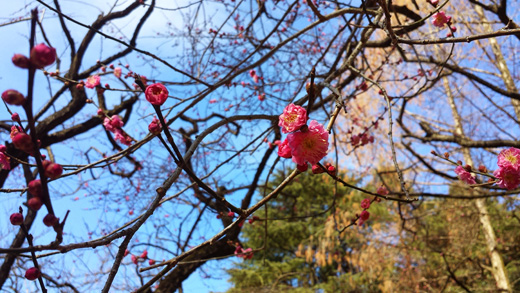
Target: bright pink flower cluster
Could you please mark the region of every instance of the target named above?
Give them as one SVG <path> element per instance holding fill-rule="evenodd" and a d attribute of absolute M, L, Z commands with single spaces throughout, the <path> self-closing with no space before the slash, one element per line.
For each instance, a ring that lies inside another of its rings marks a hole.
<path fill-rule="evenodd" d="M 110 118 L 105 118 L 103 124 L 106 129 L 107 130 L 115 134 L 115 139 L 123 144 L 128 146 L 131 145 L 132 141 L 131 137 L 122 130 L 124 123 L 118 115 L 114 115 Z"/>
<path fill-rule="evenodd" d="M 328 133 L 321 124 L 314 120 L 310 121 L 309 126 L 306 125 L 307 117 L 306 111 L 303 107 L 291 104 L 285 108 L 283 112 L 279 117 L 279 124 L 282 128 L 282 132 L 286 133 L 290 133 L 284 141 L 278 144 L 278 156 L 285 158 L 291 158 L 298 165 L 298 169 L 303 172 L 308 169 L 307 162 L 314 166 L 327 154 L 328 146 Z"/>
<path fill-rule="evenodd" d="M 446 16 L 444 12 L 441 11 L 434 14 L 433 15 L 433 19 L 432 24 L 437 27 L 442 28 L 443 26 L 451 21 L 451 16 Z"/>
<path fill-rule="evenodd" d="M 501 151 L 498 156 L 498 160 L 497 164 L 500 168 L 494 171 L 493 175 L 499 179 L 498 184 L 500 187 L 505 188 L 509 190 L 517 188 L 520 184 L 520 150 L 512 147 L 508 149 Z"/>

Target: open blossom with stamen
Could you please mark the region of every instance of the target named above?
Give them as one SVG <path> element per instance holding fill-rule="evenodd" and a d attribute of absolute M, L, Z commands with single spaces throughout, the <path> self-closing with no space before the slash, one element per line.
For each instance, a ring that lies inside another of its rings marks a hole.
<path fill-rule="evenodd" d="M 115 77 L 120 78 L 122 74 L 122 68 L 120 67 L 118 67 L 114 69 L 114 76 L 117 76 Z"/>
<path fill-rule="evenodd" d="M 455 169 L 455 172 L 461 181 L 465 182 L 465 183 L 470 185 L 472 184 L 476 184 L 476 182 L 473 176 L 461 166 L 457 166 Z"/>
<path fill-rule="evenodd" d="M 451 16 L 446 16 L 444 12 L 442 11 L 441 11 L 434 14 L 432 15 L 433 19 L 432 23 L 434 26 L 442 28 L 445 24 L 449 23 L 451 19 Z"/>
<path fill-rule="evenodd" d="M 511 165 L 506 165 L 493 172 L 493 175 L 499 179 L 497 183 L 500 187 L 505 188 L 509 190 L 517 188 L 520 184 L 520 170 L 518 170 Z"/>
<path fill-rule="evenodd" d="M 84 86 L 90 89 L 96 88 L 95 87 L 100 85 L 100 77 L 98 75 L 94 75 L 89 77 L 88 77 L 86 82 Z"/>
<path fill-rule="evenodd" d="M 291 147 L 292 161 L 299 165 L 302 165 L 308 162 L 312 165 L 314 165 L 327 155 L 328 148 L 328 133 L 321 124 L 314 120 L 312 120 L 309 125 L 308 130 L 304 132 L 297 132 L 289 134 L 287 138 L 290 149 Z"/>
<path fill-rule="evenodd" d="M 499 167 L 505 167 L 510 166 L 517 170 L 520 170 L 520 149 L 519 149 L 512 147 L 511 148 L 501 151 L 498 156 L 498 161 L 497 163 Z"/>
<path fill-rule="evenodd" d="M 293 132 L 299 130 L 302 126 L 306 124 L 307 120 L 307 115 L 306 111 L 303 107 L 293 104 L 289 104 L 283 111 L 283 112 L 279 117 L 279 126 L 282 127 L 282 133 L 288 133 Z"/>

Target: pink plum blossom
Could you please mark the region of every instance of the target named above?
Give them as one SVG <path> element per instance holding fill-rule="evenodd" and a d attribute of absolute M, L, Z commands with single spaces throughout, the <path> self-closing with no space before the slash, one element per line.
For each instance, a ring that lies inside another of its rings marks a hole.
<path fill-rule="evenodd" d="M 497 163 L 500 168 L 510 166 L 519 171 L 520 167 L 520 149 L 519 149 L 512 147 L 511 148 L 501 151 L 498 156 L 498 161 Z"/>
<path fill-rule="evenodd" d="M 168 97 L 169 93 L 165 86 L 163 84 L 159 83 L 155 83 L 155 84 L 150 85 L 146 88 L 145 92 L 145 96 L 147 101 L 154 105 L 161 106 L 159 105 L 165 104 L 164 103 Z"/>
<path fill-rule="evenodd" d="M 86 82 L 84 86 L 90 89 L 96 88 L 95 87 L 100 85 L 100 77 L 98 75 L 94 75 L 89 77 L 88 77 Z"/>
<path fill-rule="evenodd" d="M 382 196 L 388 195 L 389 193 L 388 189 L 383 185 L 382 185 L 377 189 L 376 193 Z"/>
<path fill-rule="evenodd" d="M 434 14 L 433 15 L 433 19 L 432 24 L 437 27 L 441 28 L 446 24 L 450 22 L 451 18 L 451 16 L 446 16 L 444 12 L 441 11 Z"/>
<path fill-rule="evenodd" d="M 292 159 L 297 165 L 302 165 L 308 162 L 312 165 L 314 165 L 327 155 L 328 147 L 328 133 L 321 124 L 314 120 L 312 120 L 309 125 L 308 130 L 304 132 L 301 131 L 289 134 L 287 138 L 290 149 L 291 149 Z"/>
<path fill-rule="evenodd" d="M 282 133 L 288 133 L 293 132 L 299 130 L 302 126 L 306 124 L 307 120 L 307 115 L 306 110 L 302 107 L 297 105 L 289 104 L 283 111 L 283 112 L 279 117 L 279 126 L 282 127 Z"/>
<path fill-rule="evenodd" d="M 369 209 L 371 203 L 369 198 L 366 198 L 362 200 L 361 203 L 361 208 L 364 209 Z"/>
<path fill-rule="evenodd" d="M 457 166 L 455 169 L 455 172 L 461 181 L 465 182 L 465 183 L 470 185 L 472 184 L 476 184 L 476 182 L 473 176 L 461 166 Z"/>
<path fill-rule="evenodd" d="M 115 130 L 123 127 L 124 123 L 118 115 L 114 115 L 109 119 L 110 118 L 105 118 L 103 124 L 108 131 L 115 133 Z"/>
<path fill-rule="evenodd" d="M 510 165 L 505 165 L 507 166 L 501 167 L 493 172 L 493 175 L 499 179 L 497 183 L 501 188 L 505 188 L 509 190 L 517 188 L 520 183 L 520 171 Z"/>
<path fill-rule="evenodd" d="M 114 76 L 117 76 L 115 77 L 120 78 L 122 74 L 122 68 L 120 67 L 118 67 L 114 69 Z"/>
<path fill-rule="evenodd" d="M 359 218 L 358 225 L 361 226 L 365 221 L 369 219 L 370 213 L 368 211 L 364 210 L 363 210 L 359 216 Z"/>

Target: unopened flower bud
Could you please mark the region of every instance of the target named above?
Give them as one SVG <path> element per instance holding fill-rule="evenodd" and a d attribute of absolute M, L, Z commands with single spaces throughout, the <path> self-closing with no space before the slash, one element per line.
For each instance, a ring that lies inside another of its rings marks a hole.
<path fill-rule="evenodd" d="M 312 173 L 315 174 L 320 174 L 325 172 L 323 168 L 321 166 L 317 165 L 313 165 L 311 171 L 312 169 Z"/>
<path fill-rule="evenodd" d="M 11 119 L 15 122 L 20 122 L 20 119 L 19 114 L 15 112 L 15 113 L 12 114 Z"/>
<path fill-rule="evenodd" d="M 10 221 L 12 225 L 18 226 L 22 224 L 24 219 L 23 215 L 20 213 L 12 213 L 10 217 Z"/>
<path fill-rule="evenodd" d="M 12 141 L 15 147 L 18 149 L 28 153 L 32 153 L 32 150 L 33 146 L 31 138 L 28 134 L 21 132 L 19 132 L 13 136 Z"/>
<path fill-rule="evenodd" d="M 25 274 L 25 278 L 32 281 L 38 279 L 41 275 L 40 270 L 38 268 L 32 267 L 27 270 Z"/>
<path fill-rule="evenodd" d="M 12 57 L 12 61 L 14 65 L 20 68 L 24 68 L 25 69 L 29 68 L 30 64 L 30 59 L 25 56 L 21 54 L 16 54 Z"/>
<path fill-rule="evenodd" d="M 51 227 L 55 225 L 59 222 L 59 219 L 55 217 L 56 216 L 52 214 L 48 214 L 44 217 L 43 222 L 46 226 Z"/>
<path fill-rule="evenodd" d="M 307 171 L 308 167 L 308 165 L 306 162 L 305 164 L 299 165 L 297 165 L 297 169 L 301 172 L 303 172 Z"/>
<path fill-rule="evenodd" d="M 149 125 L 148 128 L 151 133 L 156 135 L 160 133 L 162 128 L 161 125 L 160 121 L 156 118 L 154 117 L 152 121 Z"/>
<path fill-rule="evenodd" d="M 28 207 L 32 209 L 34 211 L 38 211 L 41 207 L 43 204 L 40 198 L 38 197 L 34 197 L 30 199 L 29 199 L 27 203 Z"/>
<path fill-rule="evenodd" d="M 55 179 L 62 175 L 63 170 L 62 166 L 60 164 L 54 163 L 51 162 L 51 163 L 46 166 L 45 169 L 45 175 L 51 179 Z"/>
<path fill-rule="evenodd" d="M 25 98 L 21 93 L 16 90 L 12 89 L 10 89 L 3 92 L 1 97 L 7 104 L 12 105 L 17 105 L 19 106 L 24 104 L 26 99 Z"/>
<path fill-rule="evenodd" d="M 32 64 L 39 68 L 41 68 L 53 64 L 56 58 L 56 50 L 53 48 L 42 43 L 35 46 L 31 49 L 30 58 L 30 62 L 31 60 Z"/>
<path fill-rule="evenodd" d="M 42 195 L 42 188 L 41 181 L 40 179 L 36 179 L 31 181 L 30 181 L 28 185 L 28 190 L 30 194 L 36 197 L 38 197 Z"/>

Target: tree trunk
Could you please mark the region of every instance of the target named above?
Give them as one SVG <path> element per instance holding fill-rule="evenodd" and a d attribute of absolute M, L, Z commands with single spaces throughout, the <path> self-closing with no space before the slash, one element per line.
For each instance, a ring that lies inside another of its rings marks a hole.
<path fill-rule="evenodd" d="M 479 198 L 475 200 L 475 204 L 478 211 L 478 216 L 481 223 L 486 242 L 487 249 L 489 254 L 493 270 L 492 269 L 492 274 L 496 282 L 497 287 L 499 291 L 503 291 L 512 292 L 506 270 L 501 256 L 497 250 L 496 236 L 490 220 L 487 207 L 484 198 Z M 464 138 L 465 136 L 462 125 L 460 116 L 455 103 L 450 87 L 448 79 L 443 76 L 443 82 L 451 109 L 455 126 L 455 134 Z M 462 148 L 462 150 L 465 162 L 475 168 L 475 166 L 468 148 Z M 475 188 L 476 193 L 480 193 L 482 189 Z"/>

